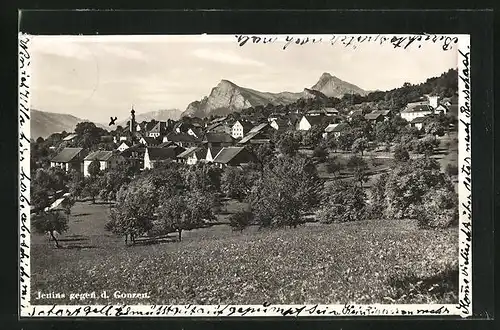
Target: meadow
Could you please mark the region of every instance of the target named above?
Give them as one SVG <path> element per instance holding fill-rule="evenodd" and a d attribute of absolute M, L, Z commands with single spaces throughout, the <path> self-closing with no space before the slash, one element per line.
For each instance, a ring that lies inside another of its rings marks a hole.
<path fill-rule="evenodd" d="M 32 234 L 31 282 L 32 302 L 36 304 L 108 304 L 112 303 L 143 304 L 259 304 L 266 302 L 277 304 L 326 303 L 455 303 L 458 295 L 458 233 L 456 228 L 441 230 L 422 230 L 410 221 L 385 221 L 377 220 L 325 225 L 310 223 L 295 229 L 261 230 L 253 226 L 242 232 L 233 231 L 225 224 L 185 232 L 182 243 L 175 241 L 175 235 L 161 243 L 152 244 L 146 243 L 130 247 L 125 246 L 122 238 L 103 231 L 110 205 L 79 202 L 73 208 L 69 223 L 70 230 L 60 237 L 63 248 L 55 249 L 46 236 Z M 149 299 L 103 299 L 69 300 L 69 293 L 103 292 L 149 293 Z M 38 291 L 44 293 L 57 292 L 66 294 L 66 298 L 37 300 Z"/>

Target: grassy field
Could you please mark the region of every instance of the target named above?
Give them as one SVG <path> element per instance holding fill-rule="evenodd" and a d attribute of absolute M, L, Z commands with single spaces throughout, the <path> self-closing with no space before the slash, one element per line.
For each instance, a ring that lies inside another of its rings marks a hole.
<path fill-rule="evenodd" d="M 189 303 L 206 304 L 232 303 L 237 304 L 284 303 L 344 303 L 348 302 L 367 303 L 456 303 L 458 290 L 458 233 L 456 229 L 430 231 L 418 229 L 414 224 L 404 221 L 367 221 L 332 225 L 308 224 L 296 229 L 262 230 L 252 227 L 242 233 L 232 231 L 226 224 L 184 233 L 182 242 L 173 242 L 125 247 L 122 239 L 104 231 L 104 227 L 109 209 L 107 204 L 76 203 L 72 211 L 68 233 L 60 237 L 63 248 L 56 250 L 46 236 L 32 234 L 32 268 L 32 304 L 89 304 L 96 303 L 185 304 Z M 150 299 L 105 299 L 69 300 L 69 293 L 102 292 L 112 293 L 116 290 L 131 293 L 149 292 Z M 66 294 L 66 299 L 35 300 L 39 290 L 43 293 L 57 292 Z"/>

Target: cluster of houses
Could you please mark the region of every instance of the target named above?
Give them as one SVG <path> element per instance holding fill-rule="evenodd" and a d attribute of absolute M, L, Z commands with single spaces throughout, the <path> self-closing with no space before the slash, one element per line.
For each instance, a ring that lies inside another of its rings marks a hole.
<path fill-rule="evenodd" d="M 395 114 L 388 110 L 375 110 L 364 114 L 362 110 L 349 111 L 348 118 L 342 118 L 334 107 L 309 111 L 302 115 L 295 113 L 284 114 L 274 113 L 269 116 L 266 122 L 256 123 L 244 120 L 231 121 L 226 117 L 219 117 L 206 124 L 200 119 L 193 117 L 190 123 L 170 121 L 136 124 L 135 119 L 135 111 L 132 109 L 128 128 L 118 137 L 113 138 L 118 145 L 117 150 L 109 151 L 100 150 L 88 153 L 83 148 L 65 148 L 51 160 L 51 167 L 59 167 L 67 171 L 72 169 L 83 172 L 85 176 L 89 175 L 89 166 L 94 161 L 99 161 L 101 170 L 117 167 L 127 161 L 143 169 L 151 169 L 168 162 L 178 162 L 192 165 L 201 162 L 212 163 L 222 168 L 229 166 L 241 166 L 254 160 L 255 157 L 246 145 L 268 143 L 275 131 L 284 131 L 292 128 L 297 130 L 306 131 L 319 124 L 326 124 L 323 134 L 324 139 L 331 135 L 339 137 L 355 116 L 362 116 L 367 120 L 374 123 L 388 120 Z M 428 96 L 424 99 L 409 104 L 398 114 L 412 126 L 422 130 L 429 115 L 439 113 L 455 113 L 457 108 L 457 98 L 439 100 L 436 96 Z"/>

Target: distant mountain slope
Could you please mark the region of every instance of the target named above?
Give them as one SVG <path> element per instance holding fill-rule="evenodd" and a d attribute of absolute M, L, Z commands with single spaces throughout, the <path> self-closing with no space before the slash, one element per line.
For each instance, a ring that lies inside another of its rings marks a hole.
<path fill-rule="evenodd" d="M 321 76 L 318 82 L 310 88 L 313 90 L 319 91 L 328 97 L 334 97 L 341 98 L 345 94 L 359 94 L 362 96 L 368 94 L 366 91 L 355 85 L 342 80 L 330 74 L 325 72 Z"/>
<path fill-rule="evenodd" d="M 148 121 L 148 122 L 154 119 L 158 121 L 167 121 L 168 119 L 177 120 L 181 117 L 182 111 L 178 109 L 159 109 L 161 110 L 152 111 L 144 113 L 136 113 L 136 122 Z M 120 118 L 116 125 L 121 125 L 122 127 L 126 126 L 127 121 L 129 121 L 131 117 L 127 117 L 124 119 Z"/>
<path fill-rule="evenodd" d="M 232 112 L 236 112 L 246 108 L 269 104 L 276 105 L 284 105 L 292 103 L 301 98 L 313 98 L 317 97 L 324 98 L 333 96 L 340 97 L 345 94 L 358 93 L 362 95 L 366 95 L 365 91 L 354 85 L 334 77 L 325 72 L 311 89 L 305 88 L 301 93 L 285 92 L 275 93 L 263 92 L 248 88 L 239 86 L 228 80 L 221 80 L 219 84 L 211 90 L 210 94 L 201 100 L 190 103 L 182 114 L 182 116 L 195 116 L 201 118 L 212 115 L 224 115 Z"/>
<path fill-rule="evenodd" d="M 87 120 L 76 117 L 72 115 L 66 114 L 55 113 L 31 109 L 31 122 L 30 120 L 31 126 L 31 138 L 36 140 L 39 136 L 45 138 L 49 136 L 54 133 L 59 133 L 63 131 L 70 132 L 74 131 L 77 123 L 87 121 Z M 99 127 L 107 129 L 106 127 L 100 124 L 94 123 Z"/>

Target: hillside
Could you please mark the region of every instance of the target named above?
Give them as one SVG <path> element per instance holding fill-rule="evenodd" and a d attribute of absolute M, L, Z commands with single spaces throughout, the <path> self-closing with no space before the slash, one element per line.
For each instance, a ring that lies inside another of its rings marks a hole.
<path fill-rule="evenodd" d="M 261 105 L 264 106 L 268 104 L 277 105 L 284 105 L 292 103 L 302 98 L 306 99 L 313 98 L 341 97 L 345 94 L 356 93 L 363 95 L 367 94 L 364 90 L 352 84 L 343 81 L 326 73 L 324 73 L 316 84 L 311 89 L 305 88 L 301 93 L 285 92 L 275 93 L 263 92 L 248 88 L 239 86 L 228 80 L 221 80 L 219 84 L 211 90 L 210 94 L 201 100 L 190 103 L 187 108 L 182 114 L 182 116 L 194 116 L 202 118 L 211 115 L 224 115 L 247 108 Z"/>
<path fill-rule="evenodd" d="M 160 121 L 167 121 L 168 119 L 177 120 L 181 117 L 182 111 L 178 109 L 159 109 L 161 110 L 152 111 L 144 113 L 136 113 L 136 121 L 138 122 L 155 120 Z M 129 121 L 129 117 L 121 118 L 117 121 L 117 125 L 126 126 L 127 121 Z"/>
<path fill-rule="evenodd" d="M 54 133 L 59 133 L 63 131 L 69 132 L 73 131 L 77 123 L 81 122 L 88 121 L 68 114 L 55 113 L 31 109 L 31 138 L 34 139 L 41 137 L 45 138 L 49 136 Z M 102 125 L 96 123 L 97 126 L 107 129 Z"/>

